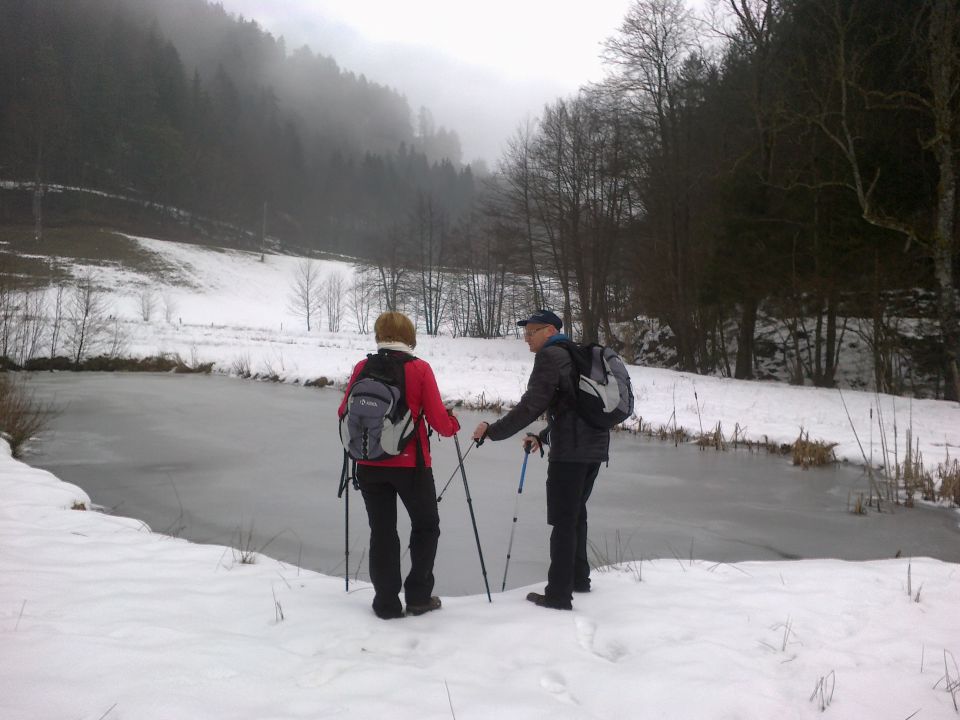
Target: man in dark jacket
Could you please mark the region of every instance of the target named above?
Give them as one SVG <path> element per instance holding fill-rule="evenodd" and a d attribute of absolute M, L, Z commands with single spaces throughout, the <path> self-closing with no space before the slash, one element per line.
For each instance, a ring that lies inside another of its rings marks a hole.
<path fill-rule="evenodd" d="M 527 599 L 539 606 L 558 609 L 572 609 L 572 593 L 590 591 L 590 569 L 587 557 L 587 503 L 601 464 L 608 460 L 610 431 L 592 427 L 581 419 L 575 409 L 574 367 L 570 354 L 562 343 L 570 341 L 562 332 L 562 320 L 550 310 L 539 310 L 517 324 L 524 327 L 524 337 L 535 358 L 527 389 L 518 403 L 509 413 L 493 423 L 481 422 L 473 433 L 474 440 L 503 440 L 515 434 L 546 413 L 548 426 L 537 435 L 527 434 L 523 443 L 527 450 L 536 451 L 544 444 L 549 446 L 547 481 L 547 521 L 552 526 L 548 578 L 544 593 L 529 593 Z"/>

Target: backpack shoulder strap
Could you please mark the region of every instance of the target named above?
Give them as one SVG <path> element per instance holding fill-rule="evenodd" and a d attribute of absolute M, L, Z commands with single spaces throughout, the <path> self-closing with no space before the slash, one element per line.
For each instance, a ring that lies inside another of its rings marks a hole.
<path fill-rule="evenodd" d="M 380 349 L 377 353 L 389 359 L 385 361 L 396 363 L 399 368 L 399 378 L 402 402 L 408 407 L 406 397 L 406 364 L 417 359 L 416 356 L 401 351 Z M 422 406 L 419 412 L 413 419 L 414 428 L 412 440 L 415 444 L 416 470 L 418 478 L 426 467 L 425 455 L 420 438 L 420 424 L 425 422 L 425 415 Z M 428 435 L 431 430 L 427 424 Z"/>
<path fill-rule="evenodd" d="M 570 340 L 560 340 L 551 344 L 565 348 L 571 357 L 572 367 L 572 372 L 576 375 L 585 373 L 589 374 L 590 368 L 590 360 L 584 350 L 590 346 L 584 346 Z"/>

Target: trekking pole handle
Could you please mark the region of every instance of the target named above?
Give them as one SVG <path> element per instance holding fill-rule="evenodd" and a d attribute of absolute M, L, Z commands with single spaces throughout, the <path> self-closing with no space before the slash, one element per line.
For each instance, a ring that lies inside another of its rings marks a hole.
<path fill-rule="evenodd" d="M 527 465 L 528 460 L 530 455 L 530 450 L 525 448 L 525 452 L 522 466 L 519 484 L 518 489 L 518 495 L 522 493 Z"/>

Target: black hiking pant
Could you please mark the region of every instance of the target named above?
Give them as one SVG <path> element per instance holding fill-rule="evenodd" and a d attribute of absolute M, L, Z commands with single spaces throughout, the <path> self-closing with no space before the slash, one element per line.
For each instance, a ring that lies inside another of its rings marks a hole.
<path fill-rule="evenodd" d="M 581 591 L 590 589 L 590 568 L 587 555 L 587 504 L 600 468 L 600 463 L 561 462 L 551 461 L 548 465 L 546 486 L 547 496 L 547 520 L 552 529 L 550 540 L 550 562 L 547 585 L 544 593 L 548 603 L 560 607 L 571 607 L 574 587 Z"/>
<path fill-rule="evenodd" d="M 398 616 L 403 610 L 398 596 L 401 589 L 400 543 L 397 531 L 397 496 L 401 500 L 410 518 L 411 530 L 409 541 L 411 568 L 403 584 L 406 603 L 410 605 L 426 604 L 430 599 L 434 585 L 433 570 L 440 532 L 436 490 L 432 470 L 428 468 L 412 468 L 357 465 L 357 479 L 364 500 L 370 528 L 369 573 L 375 592 L 373 607 L 376 614 L 383 617 Z"/>

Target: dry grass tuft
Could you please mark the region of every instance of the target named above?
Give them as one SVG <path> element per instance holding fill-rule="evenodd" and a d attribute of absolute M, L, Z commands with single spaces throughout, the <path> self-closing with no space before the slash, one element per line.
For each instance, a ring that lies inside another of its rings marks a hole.
<path fill-rule="evenodd" d="M 676 445 L 689 441 L 691 437 L 689 433 L 684 428 L 671 425 L 663 425 L 652 431 L 652 436 L 662 441 L 668 441 L 672 442 Z"/>
<path fill-rule="evenodd" d="M 804 432 L 802 427 L 800 433 L 791 448 L 792 460 L 794 465 L 798 465 L 805 469 L 836 463 L 836 457 L 834 451 L 837 443 L 830 443 L 823 441 L 810 441 L 808 432 Z"/>
<path fill-rule="evenodd" d="M 904 505 L 912 508 L 914 504 L 914 495 L 919 492 L 926 501 L 934 498 L 936 493 L 932 477 L 924 468 L 923 458 L 919 448 L 919 440 L 915 449 L 912 447 L 912 430 L 908 428 L 906 434 L 907 450 L 903 465 L 897 468 L 896 476 L 901 480 L 904 493 Z"/>
<path fill-rule="evenodd" d="M 719 420 L 713 431 L 709 432 L 701 433 L 697 440 L 697 445 L 702 449 L 712 448 L 718 450 L 727 450 L 727 442 L 723 434 L 721 427 Z"/>
<path fill-rule="evenodd" d="M 937 476 L 939 481 L 941 498 L 948 499 L 956 506 L 960 506 L 960 461 L 954 459 L 951 464 L 948 458 L 946 463 L 939 465 L 937 471 Z"/>
<path fill-rule="evenodd" d="M 866 514 L 866 507 L 864 499 L 864 495 L 861 491 L 853 502 L 851 507 L 851 494 L 848 493 L 848 511 L 856 515 L 862 515 Z"/>

